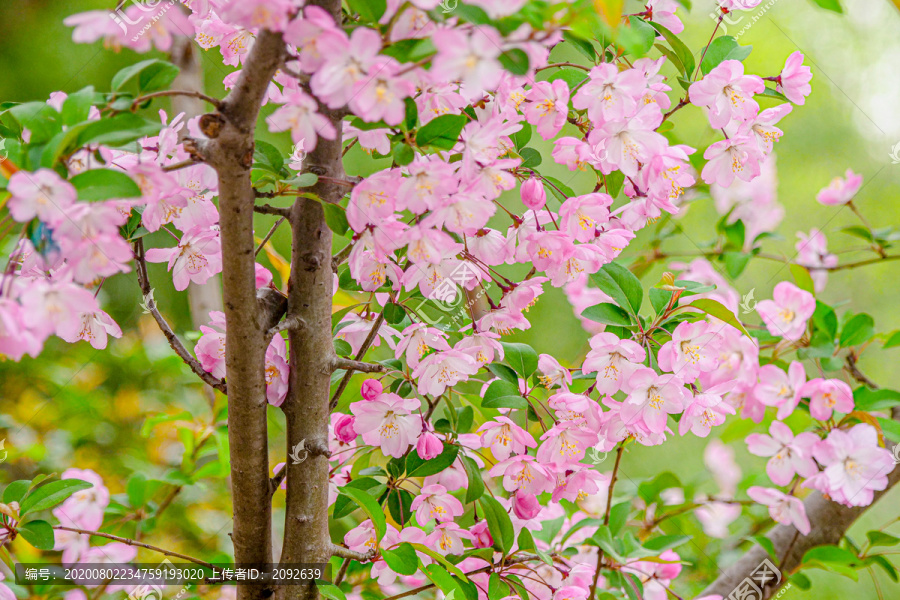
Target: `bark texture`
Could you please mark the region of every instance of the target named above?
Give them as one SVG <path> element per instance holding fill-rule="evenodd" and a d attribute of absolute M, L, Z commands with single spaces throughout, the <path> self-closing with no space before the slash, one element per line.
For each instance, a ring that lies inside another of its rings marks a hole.
<path fill-rule="evenodd" d="M 223 266 L 223 299 L 227 330 L 226 347 L 226 379 L 235 382 L 228 388 L 229 434 L 234 523 L 232 536 L 236 563 L 272 563 L 271 514 L 267 433 L 267 407 L 265 373 L 265 353 L 268 342 L 258 306 L 255 282 L 255 246 L 253 222 L 255 196 L 251 185 L 250 172 L 254 147 L 254 132 L 260 106 L 269 82 L 286 55 L 285 44 L 279 35 L 263 31 L 256 40 L 234 88 L 224 100 L 218 114 L 205 116 L 205 133 L 212 139 L 198 143 L 205 161 L 216 169 L 218 175 L 221 239 Z M 238 600 L 253 600 L 271 597 L 274 590 L 259 586 L 237 586 Z"/>

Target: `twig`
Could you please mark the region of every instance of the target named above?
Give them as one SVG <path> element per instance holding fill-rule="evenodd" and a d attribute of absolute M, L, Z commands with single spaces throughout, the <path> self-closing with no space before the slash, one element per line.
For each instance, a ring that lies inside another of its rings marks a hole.
<path fill-rule="evenodd" d="M 374 548 L 365 553 L 354 551 L 332 543 L 330 549 L 330 555 L 346 559 L 355 560 L 361 562 L 370 562 L 376 553 Z"/>
<path fill-rule="evenodd" d="M 351 253 L 354 246 L 354 242 L 351 242 L 332 257 L 332 266 L 333 270 L 337 271 L 338 267 L 346 261 Z"/>
<path fill-rule="evenodd" d="M 269 241 L 272 237 L 280 225 L 287 220 L 287 216 L 281 216 L 275 223 L 260 243 L 256 250 L 254 255 L 258 256 L 265 246 Z"/>
<path fill-rule="evenodd" d="M 134 100 L 131 106 L 131 111 L 135 110 L 137 106 L 147 100 L 159 97 L 174 96 L 187 96 L 201 99 L 211 104 L 219 110 L 223 103 L 218 99 L 209 96 L 198 91 L 184 90 L 165 90 L 144 95 Z"/>
<path fill-rule="evenodd" d="M 335 357 L 333 360 L 333 369 L 336 370 L 343 369 L 367 373 L 383 372 L 386 370 L 384 366 L 380 364 L 374 364 L 362 362 L 357 360 L 353 360 L 343 357 Z"/>
<path fill-rule="evenodd" d="M 162 172 L 171 172 L 190 167 L 194 165 L 198 164 L 202 162 L 196 158 L 192 158 L 183 161 L 162 167 Z"/>
<path fill-rule="evenodd" d="M 342 563 L 340 568 L 335 578 L 334 585 L 338 587 L 343 580 L 345 576 L 350 563 L 350 559 L 345 559 Z"/>
<path fill-rule="evenodd" d="M 285 207 L 277 207 L 266 204 L 254 204 L 253 211 L 262 214 L 266 214 L 280 216 L 287 219 L 290 215 L 290 209 Z"/>
<path fill-rule="evenodd" d="M 361 360 L 373 342 L 379 331 L 381 326 L 384 321 L 384 312 L 381 312 L 375 320 L 369 334 L 355 357 L 357 361 Z M 354 372 L 353 368 L 346 371 L 346 372 L 337 389 L 331 399 L 329 407 L 332 411 L 337 404 L 341 395 L 346 388 Z"/>
<path fill-rule="evenodd" d="M 129 545 L 144 548 L 164 555 L 182 559 L 213 569 L 217 568 L 213 564 L 193 557 L 140 542 L 131 539 L 100 532 L 69 527 L 68 526 L 54 526 L 54 529 L 67 531 L 92 536 L 101 537 Z"/>
<path fill-rule="evenodd" d="M 139 285 L 142 292 L 147 310 L 152 314 L 162 332 L 173 350 L 191 369 L 196 375 L 213 388 L 220 390 L 223 394 L 227 394 L 227 387 L 225 381 L 214 376 L 203 368 L 199 361 L 191 355 L 174 332 L 171 327 L 159 311 L 152 297 L 152 289 L 149 282 L 143 243 L 143 239 L 137 239 L 134 243 L 136 265 Z"/>
<path fill-rule="evenodd" d="M 612 473 L 608 491 L 607 504 L 604 519 L 604 525 L 608 525 L 610 518 L 614 488 L 617 480 L 617 475 L 624 448 L 624 442 L 620 442 L 617 451 L 616 459 Z M 595 570 L 588 598 L 594 598 L 595 595 L 602 563 L 603 553 L 603 549 L 598 547 L 598 556 Z"/>
<path fill-rule="evenodd" d="M 281 321 L 276 325 L 267 330 L 266 335 L 266 340 L 270 339 L 279 333 L 286 330 L 297 329 L 305 325 L 303 319 L 295 315 L 294 316 L 288 317 Z"/>

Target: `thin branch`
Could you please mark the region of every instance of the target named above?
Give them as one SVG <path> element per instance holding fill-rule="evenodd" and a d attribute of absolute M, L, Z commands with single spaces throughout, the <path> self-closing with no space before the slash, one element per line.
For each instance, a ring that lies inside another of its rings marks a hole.
<path fill-rule="evenodd" d="M 624 442 L 620 442 L 617 451 L 616 459 L 610 482 L 608 489 L 607 504 L 604 519 L 604 525 L 608 525 L 610 518 L 614 488 L 617 480 L 617 475 L 624 449 Z M 595 570 L 590 588 L 589 597 L 594 599 L 602 564 L 603 552 L 603 548 L 598 548 L 598 555 Z"/>
<path fill-rule="evenodd" d="M 253 208 L 254 212 L 262 214 L 276 215 L 285 218 L 289 218 L 291 213 L 290 208 L 282 207 L 275 207 L 268 204 L 255 204 Z"/>
<path fill-rule="evenodd" d="M 384 314 L 382 311 L 375 320 L 369 334 L 355 357 L 358 361 L 362 359 L 376 337 L 384 320 Z M 337 389 L 331 399 L 329 406 L 332 411 L 336 405 L 341 395 L 346 388 L 355 370 L 347 370 Z"/>
<path fill-rule="evenodd" d="M 267 330 L 266 335 L 266 339 L 270 339 L 282 331 L 286 331 L 303 327 L 306 323 L 298 316 L 294 315 L 283 320 L 276 325 Z"/>
<path fill-rule="evenodd" d="M 162 172 L 171 172 L 179 170 L 193 166 L 202 162 L 196 158 L 192 158 L 183 161 L 162 167 Z"/>
<path fill-rule="evenodd" d="M 574 63 L 568 62 L 563 62 L 559 63 L 554 63 L 535 69 L 535 73 L 552 68 L 560 68 L 565 66 L 570 67 L 577 68 L 586 71 L 590 71 L 590 67 Z"/>
<path fill-rule="evenodd" d="M 367 363 L 356 360 L 352 360 L 344 357 L 335 357 L 332 364 L 334 370 L 345 369 L 349 371 L 356 371 L 366 373 L 384 372 L 386 369 L 383 365 Z"/>
<path fill-rule="evenodd" d="M 131 106 L 131 111 L 136 110 L 137 106 L 147 100 L 159 97 L 176 96 L 184 96 L 198 98 L 203 100 L 213 105 L 216 109 L 220 109 L 222 105 L 222 101 L 197 91 L 185 90 L 165 90 L 144 95 L 134 100 Z"/>
<path fill-rule="evenodd" d="M 354 551 L 335 544 L 331 544 L 330 552 L 332 556 L 346 559 L 355 560 L 359 562 L 368 562 L 372 560 L 376 553 L 374 548 L 365 553 Z"/>
<path fill-rule="evenodd" d="M 345 262 L 348 258 L 355 244 L 351 242 L 332 257 L 332 267 L 334 271 L 337 271 L 338 267 Z"/>
<path fill-rule="evenodd" d="M 134 241 L 135 256 L 139 286 L 143 295 L 146 308 L 153 316 L 172 349 L 191 369 L 201 379 L 213 388 L 220 390 L 223 394 L 227 394 L 227 387 L 225 381 L 214 376 L 205 370 L 197 359 L 192 356 L 174 332 L 171 327 L 159 311 L 152 297 L 152 289 L 149 282 L 143 242 L 142 238 Z"/>
<path fill-rule="evenodd" d="M 255 256 L 258 256 L 265 246 L 269 241 L 282 223 L 283 223 L 287 220 L 287 216 L 281 216 L 275 223 L 260 243 L 257 248 L 255 252 Z"/>
<path fill-rule="evenodd" d="M 54 526 L 54 529 L 67 531 L 92 536 L 101 537 L 119 542 L 131 546 L 141 547 L 164 555 L 183 559 L 193 563 L 213 569 L 217 568 L 213 564 L 184 554 L 164 549 L 127 538 L 101 532 L 69 527 L 61 526 Z"/>
<path fill-rule="evenodd" d="M 350 563 L 350 559 L 345 559 L 342 563 L 340 568 L 335 578 L 334 585 L 339 586 L 343 580 L 345 576 L 348 569 Z"/>
<path fill-rule="evenodd" d="M 491 572 L 498 568 L 509 567 L 531 561 L 541 559 L 536 555 L 524 555 L 507 563 L 503 561 L 494 565 L 490 565 L 471 571 L 465 573 L 466 577 L 482 573 Z M 435 584 L 431 583 L 401 593 L 384 599 L 385 600 L 396 600 L 417 594 L 435 587 Z"/>
<path fill-rule="evenodd" d="M 274 494 L 279 488 L 287 473 L 286 465 L 284 465 L 281 470 L 272 477 L 271 477 L 269 481 L 270 495 L 274 495 Z"/>

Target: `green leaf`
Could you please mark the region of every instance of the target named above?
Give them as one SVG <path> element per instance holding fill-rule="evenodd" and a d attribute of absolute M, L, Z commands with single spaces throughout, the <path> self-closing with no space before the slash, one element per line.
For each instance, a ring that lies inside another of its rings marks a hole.
<path fill-rule="evenodd" d="M 330 600 L 347 600 L 346 596 L 340 588 L 323 580 L 316 580 L 316 587 L 321 595 Z"/>
<path fill-rule="evenodd" d="M 673 294 L 672 290 L 665 290 L 658 288 L 650 288 L 648 294 L 651 304 L 656 314 L 662 314 L 668 306 Z"/>
<path fill-rule="evenodd" d="M 655 30 L 645 21 L 639 17 L 633 16 L 628 17 L 630 27 L 626 27 L 620 28 L 617 43 L 623 47 L 628 54 L 640 57 L 645 56 L 652 47 L 657 34 Z"/>
<path fill-rule="evenodd" d="M 522 157 L 523 161 L 520 167 L 523 168 L 534 168 L 539 166 L 542 162 L 542 157 L 539 151 L 533 148 L 525 148 L 520 151 L 520 156 Z"/>
<path fill-rule="evenodd" d="M 655 552 L 662 552 L 666 550 L 673 549 L 691 540 L 690 536 L 684 535 L 664 535 L 648 540 L 643 543 L 643 547 L 648 550 Z"/>
<path fill-rule="evenodd" d="M 867 565 L 873 564 L 877 564 L 881 567 L 895 583 L 900 582 L 900 578 L 896 569 L 884 556 L 878 555 L 871 555 L 864 560 Z"/>
<path fill-rule="evenodd" d="M 485 486 L 481 470 L 472 458 L 462 455 L 461 459 L 466 471 L 468 481 L 466 491 L 464 504 L 472 503 L 482 497 L 485 491 Z"/>
<path fill-rule="evenodd" d="M 625 525 L 631 509 L 631 501 L 626 501 L 615 505 L 611 508 L 610 513 L 609 524 L 610 532 L 613 537 L 617 537 Z"/>
<path fill-rule="evenodd" d="M 413 575 L 418 571 L 419 561 L 414 548 L 409 543 L 403 542 L 395 549 L 382 549 L 381 554 L 388 566 L 396 573 L 409 576 Z"/>
<path fill-rule="evenodd" d="M 411 509 L 411 505 L 414 498 L 412 494 L 406 490 L 398 489 L 393 489 L 389 491 L 387 501 L 388 507 L 392 518 L 400 525 L 404 525 L 409 521 L 413 514 Z"/>
<path fill-rule="evenodd" d="M 44 102 L 35 101 L 17 105 L 8 109 L 9 114 L 13 116 L 22 128 L 28 129 L 31 133 L 30 144 L 38 144 L 48 141 L 61 130 L 60 115 L 54 108 Z"/>
<path fill-rule="evenodd" d="M 900 405 L 900 392 L 894 390 L 886 389 L 871 390 L 865 386 L 859 386 L 853 392 L 855 410 L 867 412 L 880 411 L 885 410 Z"/>
<path fill-rule="evenodd" d="M 416 544 L 411 544 L 416 551 L 426 554 L 442 565 L 448 572 L 464 581 L 468 581 L 468 579 L 464 573 L 458 568 L 452 564 L 442 555 L 425 545 L 414 543 Z"/>
<path fill-rule="evenodd" d="M 282 169 L 284 165 L 284 158 L 280 150 L 272 144 L 258 139 L 255 143 L 253 159 L 257 166 L 261 166 L 267 170 L 280 175 Z"/>
<path fill-rule="evenodd" d="M 878 546 L 894 546 L 900 543 L 900 538 L 894 536 L 880 531 L 870 531 L 866 533 L 866 535 L 869 541 L 871 547 Z"/>
<path fill-rule="evenodd" d="M 179 73 L 179 68 L 168 62 L 158 59 L 149 59 L 129 66 L 119 71 L 113 78 L 111 84 L 112 90 L 117 92 L 137 78 L 138 82 L 138 88 L 140 92 L 150 92 L 167 88 L 172 83 Z"/>
<path fill-rule="evenodd" d="M 390 324 L 395 325 L 403 322 L 403 321 L 406 316 L 406 310 L 400 305 L 390 302 L 385 306 L 384 310 L 385 320 Z"/>
<path fill-rule="evenodd" d="M 448 115 L 450 114 L 437 117 L 430 121 L 417 131 L 415 139 L 417 146 L 422 147 L 428 145 L 445 150 L 451 150 L 457 142 L 461 131 L 468 121 L 468 118 L 464 115 Z"/>
<path fill-rule="evenodd" d="M 578 37 L 568 30 L 563 30 L 563 39 L 571 44 L 582 54 L 592 62 L 596 62 L 598 55 L 593 45 L 590 41 L 582 39 Z"/>
<path fill-rule="evenodd" d="M 612 298 L 619 306 L 636 316 L 640 310 L 643 298 L 643 291 L 640 281 L 626 268 L 616 263 L 607 263 L 597 272 L 590 276 L 591 281 L 602 291 Z"/>
<path fill-rule="evenodd" d="M 726 307 L 717 301 L 707 298 L 699 298 L 687 305 L 700 310 L 705 313 L 717 318 L 739 330 L 740 332 L 749 337 L 749 335 L 743 326 L 734 314 Z"/>
<path fill-rule="evenodd" d="M 493 363 L 488 365 L 487 366 L 488 370 L 497 377 L 505 381 L 515 384 L 518 391 L 518 383 L 519 379 L 515 371 L 508 366 L 500 363 Z"/>
<path fill-rule="evenodd" d="M 619 195 L 624 185 L 625 175 L 620 171 L 615 171 L 605 176 L 605 181 L 607 193 L 612 197 L 615 198 Z"/>
<path fill-rule="evenodd" d="M 19 535 L 36 548 L 42 550 L 53 550 L 55 544 L 54 531 L 52 527 L 48 522 L 41 520 L 34 520 L 19 526 L 18 529 Z"/>
<path fill-rule="evenodd" d="M 701 64 L 702 73 L 705 75 L 721 63 L 727 60 L 735 60 L 742 61 L 747 58 L 751 52 L 753 46 L 740 46 L 734 38 L 730 36 L 721 36 L 712 41 Z"/>
<path fill-rule="evenodd" d="M 597 305 L 589 307 L 582 312 L 583 317 L 592 321 L 604 324 L 617 326 L 628 327 L 633 325 L 632 319 L 628 312 L 614 304 L 608 303 L 602 303 Z"/>
<path fill-rule="evenodd" d="M 504 408 L 525 409 L 528 405 L 527 400 L 522 396 L 518 386 L 502 380 L 498 380 L 491 383 L 485 393 L 484 398 L 481 404 L 483 408 Z"/>
<path fill-rule="evenodd" d="M 102 168 L 89 170 L 74 176 L 69 182 L 76 188 L 80 200 L 89 202 L 113 199 L 133 198 L 140 197 L 142 193 L 140 187 L 123 171 Z"/>
<path fill-rule="evenodd" d="M 331 230 L 338 235 L 345 236 L 349 229 L 349 224 L 347 219 L 345 210 L 339 206 L 331 203 L 322 203 L 323 205 L 326 223 Z"/>
<path fill-rule="evenodd" d="M 839 1 L 840 0 L 812 0 L 815 4 L 822 8 L 841 14 L 843 14 L 843 9 Z"/>
<path fill-rule="evenodd" d="M 521 376 L 526 378 L 536 371 L 538 363 L 538 358 L 537 354 L 532 347 L 526 344 L 501 342 L 504 350 L 505 361 Z"/>
<path fill-rule="evenodd" d="M 844 575 L 854 580 L 858 580 L 858 575 L 856 571 L 859 560 L 856 555 L 849 551 L 839 547 L 831 545 L 825 545 L 812 548 L 805 553 L 801 562 L 804 567 L 810 567 L 821 568 L 826 570 Z"/>
<path fill-rule="evenodd" d="M 32 483 L 30 480 L 16 480 L 7 485 L 3 492 L 2 501 L 5 504 L 9 504 L 13 502 L 20 502 L 27 492 Z"/>
<path fill-rule="evenodd" d="M 447 443 L 444 443 L 443 451 L 436 457 L 430 460 L 426 461 L 419 456 L 417 451 L 413 451 L 407 456 L 406 465 L 406 471 L 408 476 L 423 477 L 436 474 L 448 467 L 455 461 L 459 451 L 459 446 Z"/>
<path fill-rule="evenodd" d="M 693 54 L 681 40 L 673 33 L 662 25 L 651 21 L 648 23 L 660 33 L 671 47 L 681 64 L 676 66 L 680 67 L 682 73 L 686 77 L 690 78 L 696 67 L 695 60 Z"/>
<path fill-rule="evenodd" d="M 63 125 L 70 126 L 87 120 L 90 112 L 90 109 L 97 95 L 93 86 L 88 86 L 79 91 L 69 95 L 64 102 L 61 111 L 62 121 Z"/>
<path fill-rule="evenodd" d="M 147 479 L 142 473 L 134 473 L 129 479 L 126 486 L 126 492 L 130 505 L 134 508 L 141 508 L 146 503 Z"/>
<path fill-rule="evenodd" d="M 375 499 L 365 491 L 357 488 L 345 486 L 338 489 L 338 493 L 345 495 L 356 501 L 371 520 L 376 529 L 377 537 L 376 541 L 380 541 L 386 533 L 386 519 L 382 508 Z"/>
<path fill-rule="evenodd" d="M 506 555 L 513 546 L 515 540 L 513 525 L 507 512 L 497 500 L 489 495 L 481 497 L 479 501 L 483 509 L 488 525 L 489 530 L 494 541 L 494 547 Z"/>
<path fill-rule="evenodd" d="M 883 349 L 887 349 L 895 347 L 900 345 L 900 329 L 889 334 L 885 342 L 884 341 Z"/>
<path fill-rule="evenodd" d="M 874 320 L 869 314 L 861 313 L 850 318 L 843 327 L 840 334 L 840 346 L 846 348 L 862 344 L 870 340 L 874 335 Z"/>
<path fill-rule="evenodd" d="M 886 438 L 896 443 L 900 443 L 900 422 L 895 421 L 892 419 L 888 419 L 880 417 L 876 418 L 881 428 L 883 433 Z"/>
<path fill-rule="evenodd" d="M 399 143 L 394 146 L 392 152 L 392 156 L 395 163 L 400 166 L 404 166 L 409 164 L 414 160 L 415 156 L 413 149 L 408 145 L 404 143 Z"/>
<path fill-rule="evenodd" d="M 752 254 L 740 252 L 730 252 L 724 252 L 722 258 L 729 276 L 734 279 L 740 276 L 746 267 L 752 257 Z"/>
<path fill-rule="evenodd" d="M 377 26 L 379 21 L 386 11 L 387 5 L 386 0 L 346 0 L 351 11 L 359 14 L 361 20 L 368 22 Z"/>
<path fill-rule="evenodd" d="M 519 131 L 511 134 L 510 138 L 513 142 L 517 150 L 520 150 L 528 144 L 532 137 L 533 133 L 533 127 L 525 122 Z"/>
<path fill-rule="evenodd" d="M 817 300 L 816 303 L 816 308 L 813 315 L 813 322 L 817 330 L 823 331 L 828 335 L 828 339 L 833 340 L 838 330 L 838 319 L 833 309 L 829 306 Z"/>
<path fill-rule="evenodd" d="M 806 267 L 791 263 L 790 268 L 791 272 L 796 283 L 799 288 L 810 293 L 810 294 L 815 295 L 815 289 L 814 284 L 809 271 Z"/>
<path fill-rule="evenodd" d="M 31 490 L 20 504 L 20 515 L 24 516 L 27 512 L 35 512 L 56 506 L 64 501 L 76 492 L 93 487 L 92 483 L 77 479 L 66 479 L 47 483 Z"/>
<path fill-rule="evenodd" d="M 524 75 L 528 72 L 529 66 L 529 59 L 527 54 L 519 48 L 513 48 L 503 51 L 499 56 L 499 61 L 502 67 L 514 75 Z"/>
<path fill-rule="evenodd" d="M 488 594 L 488 600 L 502 600 L 510 595 L 510 590 L 509 585 L 501 580 L 500 576 L 496 573 L 492 573 L 489 579 Z"/>
<path fill-rule="evenodd" d="M 99 144 L 111 146 L 121 146 L 135 141 L 141 138 L 158 133 L 162 126 L 161 122 L 148 120 L 131 113 L 122 113 L 110 118 L 92 122 L 81 130 L 76 140 L 76 147 L 81 147 L 91 144 Z"/>
<path fill-rule="evenodd" d="M 769 538 L 762 535 L 756 535 L 746 538 L 756 543 L 764 549 L 773 559 L 778 560 L 778 558 L 774 544 Z"/>

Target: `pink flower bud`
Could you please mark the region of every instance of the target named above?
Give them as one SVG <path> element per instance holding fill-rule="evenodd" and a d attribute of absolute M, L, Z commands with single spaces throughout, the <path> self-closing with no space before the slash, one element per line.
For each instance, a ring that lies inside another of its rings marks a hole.
<path fill-rule="evenodd" d="M 361 395 L 366 400 L 375 400 L 382 393 L 383 389 L 381 382 L 375 379 L 369 379 L 364 381 L 361 387 Z"/>
<path fill-rule="evenodd" d="M 487 521 L 485 520 L 481 520 L 472 527 L 471 526 L 470 531 L 474 536 L 472 543 L 475 548 L 487 548 L 493 546 L 493 540 L 490 534 Z"/>
<path fill-rule="evenodd" d="M 440 454 L 443 450 L 443 445 L 439 438 L 434 434 L 430 432 L 424 432 L 418 439 L 416 447 L 417 452 L 422 459 L 427 460 L 431 460 Z"/>
<path fill-rule="evenodd" d="M 521 197 L 524 204 L 527 208 L 535 210 L 541 209 L 546 204 L 546 193 L 543 185 L 540 180 L 533 177 L 530 178 L 521 185 Z"/>
<path fill-rule="evenodd" d="M 341 443 L 349 443 L 355 440 L 357 436 L 357 433 L 354 426 L 356 418 L 351 415 L 341 415 L 334 424 L 334 435 Z"/>
<path fill-rule="evenodd" d="M 512 498 L 512 503 L 513 511 L 518 518 L 525 520 L 529 520 L 537 516 L 541 510 L 541 506 L 535 494 L 523 494 L 517 491 Z"/>

